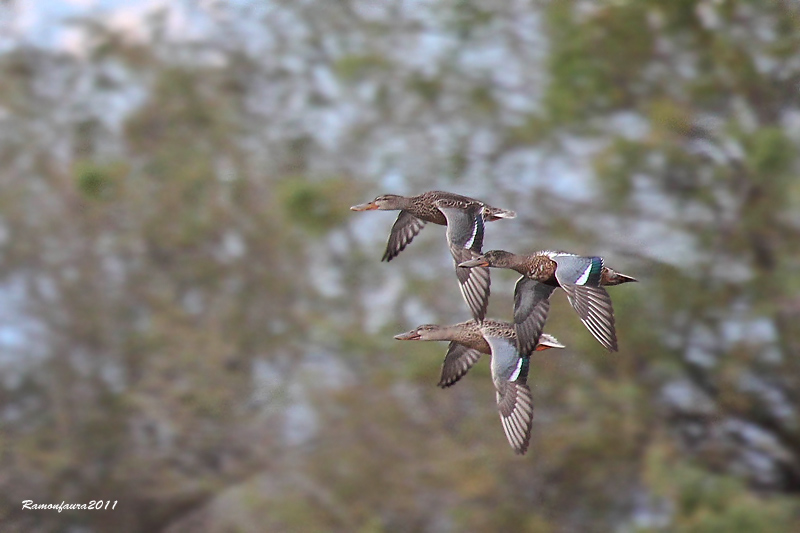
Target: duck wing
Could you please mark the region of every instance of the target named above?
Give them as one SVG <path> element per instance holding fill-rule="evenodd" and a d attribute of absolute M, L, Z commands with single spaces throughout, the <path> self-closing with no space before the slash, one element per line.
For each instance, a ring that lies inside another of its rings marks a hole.
<path fill-rule="evenodd" d="M 557 264 L 555 276 L 559 284 L 567 294 L 570 303 L 578 314 L 580 319 L 596 339 L 607 349 L 612 352 L 618 350 L 615 328 L 615 320 L 612 302 L 606 290 L 600 284 L 603 265 L 603 259 L 599 257 L 584 257 L 564 254 L 554 256 L 553 259 Z"/>
<path fill-rule="evenodd" d="M 437 204 L 438 209 L 443 213 L 447 221 L 447 235 L 448 243 L 451 248 L 464 248 L 480 253 L 482 248 L 485 227 L 482 212 L 482 206 L 479 204 L 473 204 L 465 208 L 445 207 L 440 204 Z"/>
<path fill-rule="evenodd" d="M 514 320 L 519 353 L 525 356 L 529 356 L 536 349 L 549 313 L 550 297 L 556 287 L 536 281 L 523 275 L 518 281 L 515 287 Z"/>
<path fill-rule="evenodd" d="M 509 443 L 517 454 L 524 454 L 527 450 L 530 441 L 533 415 L 533 404 L 532 395 L 527 380 L 529 361 L 528 357 L 521 357 L 512 339 L 483 334 L 492 349 L 492 376 L 496 391 L 496 399 L 503 429 Z"/>
<path fill-rule="evenodd" d="M 441 377 L 438 386 L 444 388 L 451 386 L 461 379 L 478 360 L 481 356 L 481 352 L 473 348 L 468 347 L 455 341 L 451 341 L 449 345 L 448 350 L 442 365 Z"/>
<path fill-rule="evenodd" d="M 456 274 L 459 282 L 462 295 L 476 321 L 481 322 L 485 317 L 487 311 L 490 292 L 490 275 L 488 267 L 463 268 L 458 268 L 457 264 L 477 258 L 481 255 L 468 249 L 451 249 L 456 267 Z"/>
<path fill-rule="evenodd" d="M 455 269 L 462 294 L 470 309 L 474 318 L 479 322 L 483 320 L 487 311 L 490 292 L 490 274 L 489 267 L 459 268 L 457 264 L 474 259 L 480 255 L 484 232 L 484 222 L 482 214 L 482 207 L 477 203 L 465 209 L 457 208 L 438 207 L 447 220 L 447 238 L 450 250 L 456 265 Z"/>
<path fill-rule="evenodd" d="M 400 253 L 413 239 L 422 229 L 427 222 L 421 219 L 404 210 L 401 211 L 392 227 L 386 249 L 382 261 L 390 261 Z"/>

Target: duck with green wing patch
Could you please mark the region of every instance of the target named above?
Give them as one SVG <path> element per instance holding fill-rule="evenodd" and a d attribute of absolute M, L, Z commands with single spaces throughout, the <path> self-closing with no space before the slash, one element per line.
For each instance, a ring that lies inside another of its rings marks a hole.
<path fill-rule="evenodd" d="M 555 289 L 561 287 L 567 294 L 568 300 L 585 326 L 600 343 L 610 351 L 618 351 L 613 307 L 605 286 L 638 281 L 634 278 L 621 274 L 605 266 L 603 258 L 594 256 L 580 256 L 564 252 L 542 251 L 527 255 L 519 255 L 501 250 L 493 250 L 458 265 L 463 268 L 479 268 L 494 267 L 514 270 L 522 275 L 515 286 L 514 320 L 520 351 L 524 353 L 536 346 L 545 324 L 549 312 L 550 296 Z"/>
<path fill-rule="evenodd" d="M 501 422 L 508 441 L 517 454 L 525 454 L 530 438 L 533 410 L 531 393 L 527 381 L 530 353 L 524 355 L 518 351 L 514 326 L 509 323 L 487 319 L 479 324 L 475 320 L 447 326 L 433 325 L 422 325 L 408 332 L 394 336 L 397 340 L 451 341 L 442 366 L 440 387 L 448 387 L 460 380 L 483 354 L 491 354 L 491 370 Z M 537 351 L 564 347 L 553 337 L 543 332 L 538 343 L 533 349 Z"/>

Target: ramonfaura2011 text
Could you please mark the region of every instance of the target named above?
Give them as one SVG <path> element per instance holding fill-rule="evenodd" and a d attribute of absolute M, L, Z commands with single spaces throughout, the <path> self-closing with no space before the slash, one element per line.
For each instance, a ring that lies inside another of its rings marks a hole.
<path fill-rule="evenodd" d="M 57 510 L 59 513 L 63 510 L 114 510 L 118 502 L 117 500 L 92 500 L 87 504 L 67 503 L 63 501 L 59 504 L 38 504 L 33 502 L 33 500 L 24 500 L 22 503 L 22 510 Z"/>

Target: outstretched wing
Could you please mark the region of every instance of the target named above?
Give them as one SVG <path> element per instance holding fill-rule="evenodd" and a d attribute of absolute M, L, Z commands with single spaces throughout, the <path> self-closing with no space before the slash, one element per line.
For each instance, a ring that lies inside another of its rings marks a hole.
<path fill-rule="evenodd" d="M 451 248 L 466 248 L 474 251 L 480 253 L 482 248 L 484 233 L 484 222 L 481 205 L 476 204 L 466 208 L 451 208 L 438 206 L 439 210 L 443 213 L 447 221 L 447 237 L 448 243 Z"/>
<path fill-rule="evenodd" d="M 456 272 L 462 294 L 470 309 L 474 318 L 479 322 L 484 319 L 488 305 L 490 290 L 490 275 L 488 267 L 458 268 L 457 264 L 476 258 L 480 253 L 483 241 L 484 225 L 481 206 L 477 204 L 466 209 L 439 207 L 440 211 L 444 214 L 447 220 L 447 239 L 456 267 Z"/>
<path fill-rule="evenodd" d="M 528 357 L 536 349 L 545 324 L 547 319 L 550 305 L 550 296 L 556 287 L 544 284 L 527 277 L 523 276 L 518 281 L 515 287 L 514 320 L 517 344 L 520 355 Z"/>
<path fill-rule="evenodd" d="M 553 261 L 557 263 L 556 276 L 559 284 L 567 283 L 569 284 L 599 287 L 601 282 L 603 263 L 602 257 L 586 257 L 563 253 L 557 253 L 552 256 Z"/>
<path fill-rule="evenodd" d="M 560 285 L 566 292 L 570 303 L 578 314 L 580 319 L 596 339 L 609 351 L 618 351 L 615 327 L 615 321 L 612 303 L 607 291 L 600 285 L 603 263 L 602 257 L 584 257 L 568 255 L 556 255 L 553 259 L 557 264 L 555 276 Z"/>
<path fill-rule="evenodd" d="M 451 386 L 461 379 L 478 360 L 482 354 L 479 351 L 454 341 L 451 341 L 449 345 L 448 350 L 442 365 L 441 377 L 438 386 L 444 388 Z"/>
<path fill-rule="evenodd" d="M 386 249 L 382 261 L 390 261 L 400 253 L 413 239 L 422 229 L 427 222 L 418 218 L 407 211 L 401 211 L 392 227 Z"/>
<path fill-rule="evenodd" d="M 527 450 L 530 441 L 533 415 L 533 404 L 531 391 L 527 383 L 527 378 L 529 359 L 525 357 L 520 357 L 512 340 L 505 337 L 493 337 L 483 334 L 492 349 L 492 376 L 496 391 L 496 399 L 503 429 L 509 443 L 517 454 L 524 454 Z"/>
<path fill-rule="evenodd" d="M 527 450 L 531 435 L 533 415 L 533 403 L 531 391 L 527 383 L 513 382 L 506 382 L 498 388 L 496 394 L 497 402 L 503 428 L 509 443 L 517 454 L 524 454 Z"/>
<path fill-rule="evenodd" d="M 618 351 L 615 329 L 615 321 L 612 303 L 607 291 L 602 287 L 561 284 L 565 291 L 572 306 L 578 314 L 581 320 L 594 337 L 609 351 Z"/>
<path fill-rule="evenodd" d="M 454 261 L 456 266 L 455 270 L 459 282 L 462 295 L 469 307 L 472 314 L 476 321 L 481 322 L 485 318 L 490 294 L 490 274 L 489 267 L 459 268 L 457 264 L 477 258 L 480 254 L 465 248 L 461 249 L 451 249 Z"/>

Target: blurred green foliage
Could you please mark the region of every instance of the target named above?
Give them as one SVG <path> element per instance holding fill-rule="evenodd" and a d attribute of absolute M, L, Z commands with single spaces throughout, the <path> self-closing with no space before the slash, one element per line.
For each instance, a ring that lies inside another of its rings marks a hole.
<path fill-rule="evenodd" d="M 798 503 L 795 498 L 780 497 L 768 499 L 748 491 L 741 481 L 711 473 L 697 466 L 677 461 L 673 454 L 668 454 L 662 449 L 655 449 L 647 459 L 647 477 L 658 495 L 665 497 L 675 505 L 670 526 L 662 528 L 642 528 L 641 532 L 672 531 L 683 533 L 699 533 L 792 531 L 797 523 Z"/>
<path fill-rule="evenodd" d="M 391 66 L 381 55 L 367 54 L 360 55 L 354 54 L 339 58 L 334 65 L 334 70 L 339 77 L 345 81 L 353 83 L 361 81 L 369 74 L 379 71 L 385 71 Z"/>
<path fill-rule="evenodd" d="M 73 173 L 78 191 L 86 198 L 92 200 L 104 200 L 112 199 L 129 171 L 128 165 L 123 162 L 109 163 L 100 163 L 86 159 L 76 161 L 73 165 Z"/>
<path fill-rule="evenodd" d="M 302 176 L 288 176 L 278 183 L 277 189 L 278 205 L 282 206 L 282 215 L 288 221 L 293 221 L 310 234 L 317 237 L 324 235 L 337 227 L 342 225 L 350 214 L 341 207 L 357 203 L 357 199 L 349 189 L 349 182 L 343 178 L 333 178 L 311 181 Z"/>

